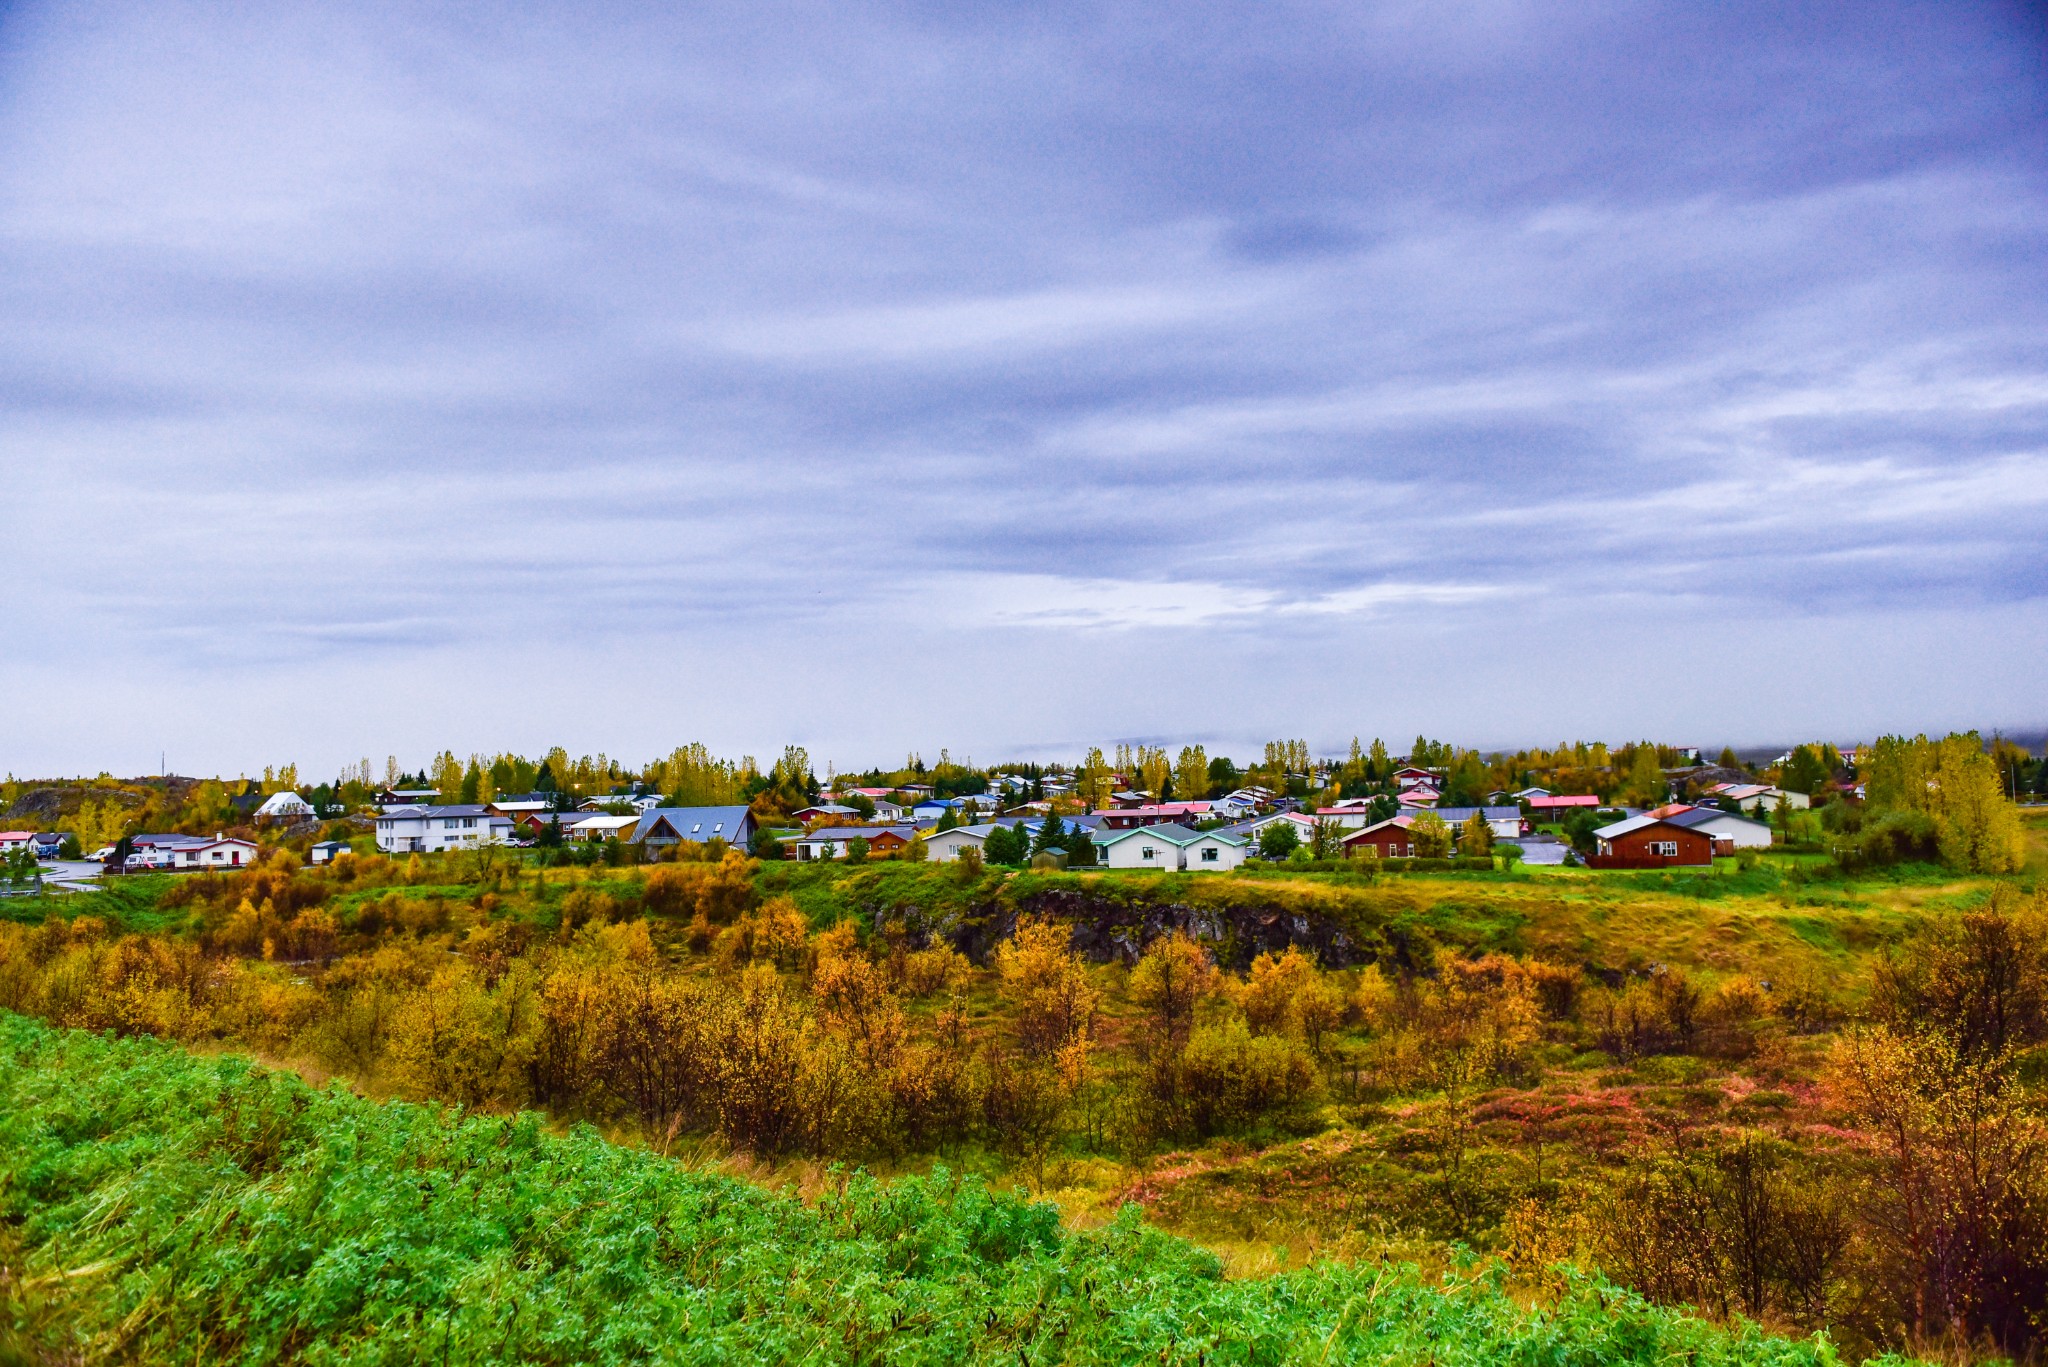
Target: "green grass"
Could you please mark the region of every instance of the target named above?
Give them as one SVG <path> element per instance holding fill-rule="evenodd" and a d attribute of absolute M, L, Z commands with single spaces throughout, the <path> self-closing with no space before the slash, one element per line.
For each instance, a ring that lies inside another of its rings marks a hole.
<path fill-rule="evenodd" d="M 553 1136 L 533 1117 L 462 1116 L 436 1107 L 372 1103 L 231 1058 L 199 1059 L 168 1045 L 67 1032 L 0 1012 L 0 1258 L 19 1264 L 0 1280 L 0 1359 L 348 1363 L 1056 1363 L 1825 1364 L 1836 1360 L 1828 1345 L 1721 1329 L 1581 1278 L 1550 1308 L 1523 1307 L 1489 1268 L 1467 1262 L 1440 1282 L 1408 1268 L 1326 1263 L 1264 1279 L 1226 1280 L 1214 1255 L 1144 1225 L 1133 1209 L 1085 1234 L 1063 1230 L 1054 1209 L 943 1174 L 886 1184 L 849 1174 L 811 1205 L 607 1143 L 586 1127 Z"/>
<path fill-rule="evenodd" d="M 185 924 L 188 914 L 184 908 L 160 909 L 159 898 L 181 875 L 163 873 L 126 875 L 105 879 L 98 890 L 87 892 L 46 892 L 40 896 L 0 899 L 0 918 L 32 925 L 53 917 L 67 919 L 93 915 L 130 931 L 157 932 L 177 929 Z"/>

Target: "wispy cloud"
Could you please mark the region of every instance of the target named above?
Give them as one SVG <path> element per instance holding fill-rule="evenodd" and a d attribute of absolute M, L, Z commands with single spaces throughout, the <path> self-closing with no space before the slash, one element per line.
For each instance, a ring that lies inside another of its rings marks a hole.
<path fill-rule="evenodd" d="M 0 16 L 0 517 L 10 588 L 48 624 L 0 657 L 0 686 L 28 703 L 0 732 L 13 768 L 119 765 L 84 750 L 183 726 L 246 767 L 293 748 L 314 713 L 347 758 L 371 749 L 538 743 L 658 751 L 685 733 L 756 752 L 792 735 L 852 763 L 941 738 L 986 756 L 1035 736 L 1436 731 L 1632 727 L 1775 737 L 1811 717 L 1782 695 L 1630 691 L 1647 660 L 1805 651 L 1847 714 L 1902 725 L 2039 721 L 2037 627 L 2048 618 L 2048 163 L 2037 39 L 1997 6 L 1660 7 L 1128 5 L 1093 11 L 782 6 L 739 12 L 544 5 L 457 20 L 411 0 L 264 10 L 40 0 Z M 1547 683 L 1511 708 L 1481 685 L 1539 669 Z M 457 706 L 395 710 L 378 700 L 424 682 Z"/>

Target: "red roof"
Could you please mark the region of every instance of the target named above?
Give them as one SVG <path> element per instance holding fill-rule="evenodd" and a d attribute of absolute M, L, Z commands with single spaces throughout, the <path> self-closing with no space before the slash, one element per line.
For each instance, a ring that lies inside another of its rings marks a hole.
<path fill-rule="evenodd" d="M 1538 797 L 1530 799 L 1530 806 L 1535 809 L 1548 809 L 1574 807 L 1599 807 L 1600 799 L 1594 795 L 1564 795 L 1562 796 Z"/>

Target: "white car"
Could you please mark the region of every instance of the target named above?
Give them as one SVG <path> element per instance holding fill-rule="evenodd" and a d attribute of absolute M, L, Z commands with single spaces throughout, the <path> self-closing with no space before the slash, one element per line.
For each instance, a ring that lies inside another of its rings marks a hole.
<path fill-rule="evenodd" d="M 114 855 L 116 847 L 113 845 L 105 845 L 85 857 L 91 861 L 104 863 Z"/>

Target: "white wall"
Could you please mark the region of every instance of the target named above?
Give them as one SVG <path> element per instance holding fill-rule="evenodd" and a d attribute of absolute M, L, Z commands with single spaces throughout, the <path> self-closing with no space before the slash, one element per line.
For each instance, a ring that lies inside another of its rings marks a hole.
<path fill-rule="evenodd" d="M 1108 846 L 1097 845 L 1098 861 L 1112 868 L 1178 869 L 1180 865 L 1180 850 L 1172 841 L 1148 836 L 1142 829 Z M 1143 851 L 1149 848 L 1153 853 L 1151 858 L 1145 858 Z"/>
<path fill-rule="evenodd" d="M 985 835 L 971 834 L 956 829 L 942 832 L 928 832 L 925 836 L 929 860 L 933 862 L 952 862 L 958 859 L 961 850 L 970 847 L 980 850 L 984 849 Z"/>
<path fill-rule="evenodd" d="M 1184 852 L 1185 868 L 1190 871 L 1224 871 L 1238 867 L 1245 856 L 1245 846 L 1232 844 L 1210 837 L 1187 846 Z M 1204 856 L 1207 850 L 1216 851 L 1213 860 Z"/>

